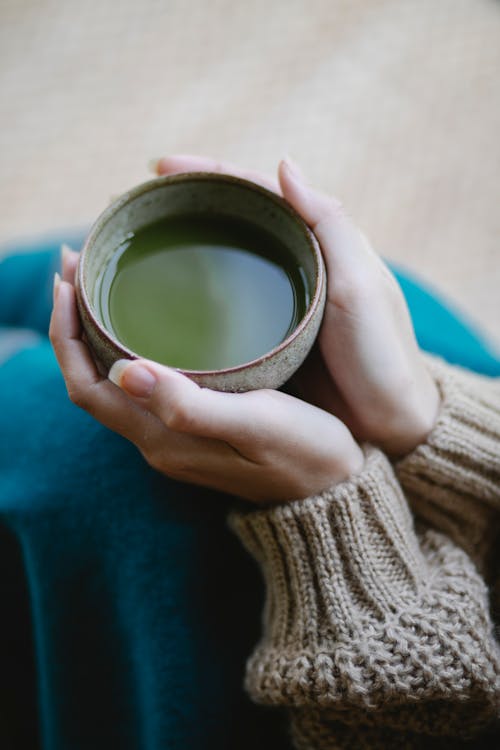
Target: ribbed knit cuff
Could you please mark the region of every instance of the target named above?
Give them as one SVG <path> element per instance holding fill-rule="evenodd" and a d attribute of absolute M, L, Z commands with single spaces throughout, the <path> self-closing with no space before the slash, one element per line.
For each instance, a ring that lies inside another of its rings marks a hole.
<path fill-rule="evenodd" d="M 276 613 L 272 613 L 272 639 L 277 643 L 291 642 L 314 646 L 325 638 L 354 637 L 356 627 L 363 628 L 363 621 L 382 616 L 413 598 L 421 580 L 425 575 L 408 508 L 387 458 L 377 449 L 369 447 L 365 449 L 366 460 L 363 472 L 315 497 L 244 514 L 232 514 L 230 524 L 248 550 L 262 566 L 272 593 L 270 605 L 276 606 Z M 317 632 L 325 623 L 325 615 L 328 626 L 326 633 Z"/>
<path fill-rule="evenodd" d="M 457 700 L 493 693 L 498 680 L 497 661 L 491 641 L 491 625 L 487 613 L 487 591 L 469 557 L 450 541 L 432 531 L 417 538 L 408 505 L 388 459 L 378 449 L 366 447 L 364 470 L 358 475 L 314 497 L 247 513 L 232 513 L 228 522 L 260 566 L 266 583 L 266 602 L 263 617 L 263 636 L 247 664 L 245 687 L 255 701 L 274 705 L 335 707 L 339 711 L 360 707 L 363 711 L 409 702 Z"/>
<path fill-rule="evenodd" d="M 500 381 L 470 373 L 460 368 L 452 367 L 439 360 L 426 356 L 426 362 L 440 390 L 442 402 L 440 412 L 435 426 L 425 442 L 395 464 L 396 474 L 403 487 L 419 503 L 415 508 L 432 524 L 450 535 L 476 558 L 484 556 L 485 550 L 493 540 L 494 520 L 500 510 Z"/>
<path fill-rule="evenodd" d="M 371 660 L 367 639 L 379 637 L 379 624 L 385 627 L 387 620 L 406 610 L 419 596 L 419 590 L 425 583 L 427 568 L 417 542 L 407 504 L 388 460 L 382 452 L 370 447 L 365 449 L 366 460 L 363 472 L 315 497 L 245 514 L 233 513 L 229 520 L 231 527 L 260 565 L 266 582 L 267 597 L 264 614 L 264 638 L 252 661 L 250 683 L 255 683 L 257 672 L 279 673 L 283 679 L 282 669 L 275 661 L 284 663 L 299 658 L 298 671 L 314 669 L 316 687 L 327 696 L 331 691 L 322 682 L 332 680 L 333 664 L 327 654 L 335 650 L 337 660 L 352 660 L 353 642 Z M 268 691 L 268 687 L 246 686 L 258 696 Z M 313 667 L 303 656 L 308 653 L 316 655 Z"/>

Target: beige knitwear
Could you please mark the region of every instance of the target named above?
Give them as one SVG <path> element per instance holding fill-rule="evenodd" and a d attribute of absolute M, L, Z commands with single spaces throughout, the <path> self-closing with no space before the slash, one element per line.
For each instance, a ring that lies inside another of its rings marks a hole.
<path fill-rule="evenodd" d="M 267 591 L 262 638 L 247 664 L 246 689 L 257 702 L 289 708 L 294 746 L 306 750 L 325 748 L 396 748 L 462 747 L 461 741 L 485 731 L 500 714 L 500 647 L 495 639 L 486 580 L 493 578 L 492 555 L 500 508 L 500 381 L 477 376 L 429 358 L 428 364 L 443 395 L 439 419 L 427 442 L 394 464 L 376 447 L 365 446 L 365 467 L 360 474 L 316 496 L 263 510 L 232 514 L 230 524 L 262 569 Z"/>
<path fill-rule="evenodd" d="M 441 361 L 427 356 L 427 363 L 441 392 L 443 406 L 436 425 L 428 440 L 396 466 L 398 477 L 418 513 L 434 526 L 450 536 L 471 555 L 481 571 L 487 573 L 498 527 L 500 509 L 500 380 L 493 380 L 456 367 L 451 368 Z"/>

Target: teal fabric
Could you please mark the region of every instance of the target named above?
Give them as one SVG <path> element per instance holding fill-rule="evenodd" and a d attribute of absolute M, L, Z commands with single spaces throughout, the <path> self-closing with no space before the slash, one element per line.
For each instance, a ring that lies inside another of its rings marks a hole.
<path fill-rule="evenodd" d="M 457 308 L 454 304 L 444 300 L 440 294 L 430 285 L 399 267 L 392 265 L 392 269 L 396 276 L 405 296 L 411 313 L 417 339 L 421 348 L 429 352 L 437 354 L 450 363 L 459 365 L 486 375 L 494 376 L 500 374 L 500 353 L 493 351 L 479 331 Z"/>
<path fill-rule="evenodd" d="M 70 403 L 46 335 L 50 311 L 51 277 L 56 266 L 59 237 L 0 260 L 0 325 L 10 328 L 34 328 L 43 338 L 9 358 L 0 368 L 0 596 L 4 605 L 0 625 L 0 731 L 10 732 L 11 748 L 54 750 L 180 750 L 238 748 L 287 748 L 286 720 L 278 711 L 252 705 L 242 689 L 244 662 L 259 636 L 264 591 L 258 570 L 224 525 L 229 498 L 168 479 L 151 470 L 131 444 L 106 429 Z M 417 280 L 397 269 L 423 347 L 481 372 L 500 375 L 500 363 L 472 328 Z M 65 235 L 78 248 L 81 235 Z"/>

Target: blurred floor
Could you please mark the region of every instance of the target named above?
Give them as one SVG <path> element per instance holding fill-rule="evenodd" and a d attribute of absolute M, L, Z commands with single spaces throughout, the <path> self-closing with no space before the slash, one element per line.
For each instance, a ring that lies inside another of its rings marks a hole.
<path fill-rule="evenodd" d="M 338 194 L 383 255 L 418 271 L 458 301 L 499 343 L 500 335 L 500 2 L 494 0 L 115 0 L 0 0 L 0 242 L 41 231 L 90 223 L 113 195 L 148 177 L 145 165 L 150 158 L 173 152 L 200 152 L 272 172 L 281 156 L 289 152 L 318 186 Z"/>

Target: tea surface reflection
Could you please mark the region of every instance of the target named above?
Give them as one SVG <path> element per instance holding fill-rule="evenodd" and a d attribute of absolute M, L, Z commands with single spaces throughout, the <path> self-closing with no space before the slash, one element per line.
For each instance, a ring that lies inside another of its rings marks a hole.
<path fill-rule="evenodd" d="M 309 302 L 302 270 L 279 240 L 257 226 L 239 219 L 208 215 L 184 215 L 161 220 L 128 235 L 116 250 L 97 287 L 97 303 L 104 325 L 126 346 L 137 354 L 165 364 L 187 370 L 215 370 L 237 366 L 258 358 L 278 345 L 291 333 L 305 313 Z"/>

